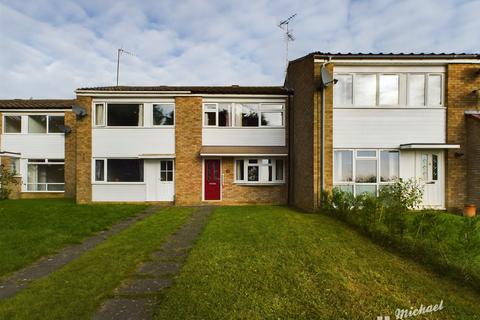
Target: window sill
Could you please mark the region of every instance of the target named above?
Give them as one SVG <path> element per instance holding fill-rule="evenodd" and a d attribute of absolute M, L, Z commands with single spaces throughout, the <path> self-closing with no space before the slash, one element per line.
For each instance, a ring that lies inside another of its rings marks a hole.
<path fill-rule="evenodd" d="M 203 126 L 203 129 L 227 129 L 225 130 L 232 129 L 285 129 L 285 126 L 272 126 L 250 127 L 243 127 L 231 126 L 227 127 L 219 126 Z"/>
<path fill-rule="evenodd" d="M 146 185 L 146 183 L 144 182 L 100 182 L 96 181 L 91 183 L 93 184 L 91 185 Z"/>
<path fill-rule="evenodd" d="M 243 182 L 234 182 L 235 185 L 244 186 L 278 186 L 285 185 L 285 182 L 266 183 L 261 183 Z"/>
<path fill-rule="evenodd" d="M 430 106 L 419 107 L 401 106 L 335 106 L 332 108 L 337 109 L 354 109 L 352 110 L 359 109 L 365 109 L 386 110 L 444 110 L 447 108 L 443 106 L 436 106 L 438 107 Z"/>
<path fill-rule="evenodd" d="M 158 125 L 160 126 L 94 126 L 93 129 L 138 129 L 175 129 L 175 125 L 168 125 L 162 126 Z"/>

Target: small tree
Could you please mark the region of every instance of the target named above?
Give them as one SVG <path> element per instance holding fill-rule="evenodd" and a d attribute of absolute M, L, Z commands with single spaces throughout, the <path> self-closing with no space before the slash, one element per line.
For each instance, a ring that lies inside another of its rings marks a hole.
<path fill-rule="evenodd" d="M 17 179 L 15 179 L 15 173 L 10 171 L 10 170 L 3 165 L 0 165 L 0 200 L 4 200 L 8 198 L 11 192 L 11 186 L 19 184 L 18 183 Z"/>

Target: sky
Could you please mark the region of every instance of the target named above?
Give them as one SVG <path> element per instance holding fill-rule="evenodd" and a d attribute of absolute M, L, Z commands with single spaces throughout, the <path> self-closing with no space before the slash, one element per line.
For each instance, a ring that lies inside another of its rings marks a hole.
<path fill-rule="evenodd" d="M 309 0 L 305 1 L 283 0 L 206 1 L 194 0 L 83 0 L 0 0 L 0 98 L 73 98 L 75 88 L 116 85 L 117 48 L 122 48 L 135 54 L 121 56 L 120 73 L 120 85 L 282 85 L 285 71 L 285 44 L 283 32 L 277 24 L 292 14 L 298 13 L 289 26 L 296 40 L 290 43 L 289 59 L 293 60 L 314 51 L 331 52 L 433 52 L 480 53 L 480 0 Z"/>

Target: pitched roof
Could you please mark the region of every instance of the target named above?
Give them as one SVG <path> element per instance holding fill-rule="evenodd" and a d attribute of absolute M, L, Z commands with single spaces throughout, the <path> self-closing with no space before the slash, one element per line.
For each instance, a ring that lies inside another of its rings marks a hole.
<path fill-rule="evenodd" d="M 72 105 L 73 105 L 75 100 L 65 99 L 40 99 L 36 100 L 30 99 L 13 99 L 11 100 L 0 100 L 0 109 L 71 109 Z"/>
<path fill-rule="evenodd" d="M 119 92 L 123 92 L 127 91 L 134 92 L 138 91 L 139 92 L 184 92 L 194 94 L 287 94 L 291 92 L 289 89 L 279 86 L 238 86 L 234 85 L 230 86 L 167 86 L 162 85 L 158 86 L 113 86 L 80 88 L 76 90 L 77 93 L 82 91 Z"/>

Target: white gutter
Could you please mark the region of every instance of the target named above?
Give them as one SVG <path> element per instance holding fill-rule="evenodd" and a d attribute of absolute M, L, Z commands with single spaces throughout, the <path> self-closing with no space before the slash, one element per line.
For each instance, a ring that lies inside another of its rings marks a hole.
<path fill-rule="evenodd" d="M 237 98 L 247 97 L 264 98 L 287 98 L 289 95 L 269 94 L 219 94 L 181 93 L 170 92 L 168 93 L 154 93 L 134 92 L 136 93 L 128 92 L 119 92 L 111 93 L 105 92 L 96 91 L 92 92 L 81 92 L 77 93 L 77 96 L 105 97 L 180 97 L 185 96 L 208 97 L 213 97 L 224 98 L 228 97 Z"/>
<path fill-rule="evenodd" d="M 332 58 L 330 61 L 335 63 L 337 65 L 357 65 L 355 64 L 364 65 L 389 65 L 393 64 L 398 65 L 398 64 L 413 65 L 435 65 L 458 64 L 480 64 L 480 59 L 420 59 L 355 59 L 338 59 Z M 314 59 L 314 63 L 322 63 L 328 60 L 326 59 Z"/>

